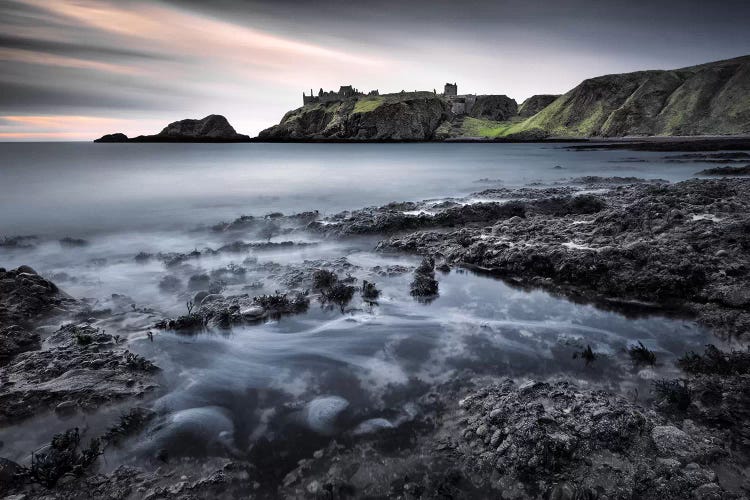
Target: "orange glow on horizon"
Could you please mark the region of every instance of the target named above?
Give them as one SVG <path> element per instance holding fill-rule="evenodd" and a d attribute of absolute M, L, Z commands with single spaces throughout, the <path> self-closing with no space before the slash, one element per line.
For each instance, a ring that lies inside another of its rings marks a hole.
<path fill-rule="evenodd" d="M 162 121 L 151 119 L 133 119 L 75 115 L 0 115 L 0 140 L 18 139 L 23 140 L 43 139 L 58 140 L 92 140 L 107 133 L 120 132 L 133 136 L 158 132 L 163 125 Z M 144 127 L 153 127 L 152 131 L 144 128 Z"/>

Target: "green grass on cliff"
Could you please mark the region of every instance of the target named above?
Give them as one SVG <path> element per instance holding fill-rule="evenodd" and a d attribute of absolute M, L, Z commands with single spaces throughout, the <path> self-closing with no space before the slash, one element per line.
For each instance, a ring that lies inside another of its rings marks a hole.
<path fill-rule="evenodd" d="M 460 134 L 466 137 L 500 137 L 506 134 L 509 128 L 513 127 L 514 123 L 510 122 L 498 122 L 490 120 L 486 120 L 481 118 L 474 118 L 467 116 L 464 120 L 463 126 Z"/>
<path fill-rule="evenodd" d="M 468 137 L 473 137 L 492 138 L 503 137 L 509 134 L 516 132 L 520 124 L 516 121 L 506 121 L 502 122 L 470 117 L 466 117 L 463 122 L 461 136 Z"/>
<path fill-rule="evenodd" d="M 366 113 L 371 112 L 381 106 L 384 102 L 384 97 L 366 97 L 368 98 L 358 99 L 353 109 L 352 114 L 361 113 Z"/>

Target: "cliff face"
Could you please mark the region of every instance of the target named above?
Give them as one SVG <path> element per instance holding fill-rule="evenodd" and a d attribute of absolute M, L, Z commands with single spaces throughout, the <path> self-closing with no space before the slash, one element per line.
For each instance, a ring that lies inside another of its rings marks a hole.
<path fill-rule="evenodd" d="M 525 100 L 518 108 L 518 116 L 525 118 L 531 117 L 546 107 L 557 99 L 561 95 L 545 94 L 540 95 L 535 95 Z"/>
<path fill-rule="evenodd" d="M 315 104 L 301 107 L 286 114 L 279 124 L 261 132 L 259 138 L 269 140 L 432 140 L 438 127 L 448 116 L 447 103 L 431 92 L 417 92 L 368 97 L 323 104 Z"/>
<path fill-rule="evenodd" d="M 632 135 L 710 135 L 750 133 L 750 56 L 669 71 L 647 71 L 598 77 L 586 80 L 570 91 L 555 100 L 543 109 L 509 131 L 509 135 L 540 134 L 546 136 L 610 137 Z"/>
<path fill-rule="evenodd" d="M 518 107 L 516 101 L 504 95 L 478 95 L 476 101 L 469 114 L 470 117 L 500 121 L 509 120 L 518 113 Z"/>

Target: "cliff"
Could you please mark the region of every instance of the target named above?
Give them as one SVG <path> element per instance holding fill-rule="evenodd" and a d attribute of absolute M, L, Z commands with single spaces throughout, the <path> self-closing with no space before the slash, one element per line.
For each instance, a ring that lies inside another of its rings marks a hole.
<path fill-rule="evenodd" d="M 344 101 L 307 105 L 287 113 L 277 125 L 262 131 L 258 138 L 265 140 L 368 140 L 399 141 L 404 140 L 427 141 L 432 140 L 439 125 L 449 117 L 448 107 L 445 101 L 432 92 L 414 92 L 348 99 Z"/>
<path fill-rule="evenodd" d="M 107 134 L 93 142 L 106 142 L 246 142 L 250 140 L 249 136 L 237 133 L 224 116 L 218 115 L 210 115 L 202 119 L 187 119 L 174 122 L 169 124 L 160 133 L 153 135 L 144 135 L 133 138 L 128 138 L 122 133 Z"/>
<path fill-rule="evenodd" d="M 546 94 L 535 95 L 525 100 L 518 108 L 518 116 L 525 118 L 531 117 L 546 107 L 560 97 L 560 95 Z"/>

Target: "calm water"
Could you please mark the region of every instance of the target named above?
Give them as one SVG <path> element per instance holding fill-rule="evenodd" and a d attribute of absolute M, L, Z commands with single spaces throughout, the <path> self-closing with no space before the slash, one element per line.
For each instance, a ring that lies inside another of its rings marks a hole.
<path fill-rule="evenodd" d="M 582 175 L 629 176 L 682 180 L 703 168 L 699 165 L 666 163 L 658 153 L 608 151 L 572 152 L 555 145 L 507 144 L 281 145 L 57 144 L 0 144 L 0 236 L 35 234 L 41 236 L 34 249 L 0 250 L 0 267 L 28 264 L 73 295 L 118 313 L 98 325 L 129 338 L 129 348 L 154 360 L 163 369 L 162 388 L 147 404 L 160 411 L 164 429 L 152 429 L 151 438 L 109 457 L 109 464 L 141 459 L 158 445 L 180 454 L 185 434 L 171 433 L 176 417 L 200 422 L 190 439 L 223 442 L 223 452 L 244 455 L 259 438 L 277 439 L 312 401 L 347 401 L 350 419 L 331 428 L 307 422 L 310 437 L 350 432 L 367 419 L 382 418 L 396 426 L 420 411 L 415 400 L 433 385 L 466 376 L 467 370 L 479 375 L 568 378 L 634 396 L 647 394 L 651 379 L 675 374 L 674 358 L 711 340 L 706 332 L 687 321 L 653 317 L 629 318 L 537 292 L 520 291 L 495 280 L 456 270 L 440 277 L 440 298 L 428 304 L 416 302 L 407 294 L 411 273 L 385 277 L 374 274 L 373 266 L 416 265 L 415 257 L 373 254 L 374 241 L 317 241 L 315 236 L 299 231 L 273 239 L 315 242 L 319 245 L 288 250 L 203 257 L 171 270 L 157 260 L 138 264 L 133 257 L 139 252 L 187 252 L 194 248 L 215 247 L 237 239 L 258 240 L 252 233 L 228 236 L 197 228 L 244 214 L 291 213 L 318 209 L 324 214 L 386 202 L 466 195 L 493 186 L 562 181 Z M 188 336 L 161 331 L 151 343 L 145 337 L 156 316 L 184 314 L 189 276 L 234 264 L 246 267 L 246 274 L 228 284 L 224 293 L 269 293 L 282 288 L 284 270 L 345 257 L 355 278 L 375 281 L 384 294 L 376 307 L 355 300 L 345 313 L 312 305 L 308 313 L 258 325 Z M 92 432 L 111 423 L 121 409 L 115 408 L 62 421 L 50 414 L 0 431 L 1 455 L 20 460 L 56 432 L 77 425 Z M 624 353 L 627 346 L 639 340 L 657 352 L 659 363 L 652 368 L 633 367 Z M 572 355 L 589 344 L 600 357 L 589 366 Z M 65 248 L 56 241 L 61 235 L 88 239 L 89 246 Z M 165 293 L 157 284 L 168 274 L 178 279 L 179 288 Z M 296 414 L 282 411 L 289 405 L 304 408 Z"/>
<path fill-rule="evenodd" d="M 499 182 L 511 186 L 536 181 L 550 181 L 585 175 L 611 175 L 682 180 L 701 169 L 692 164 L 673 164 L 661 160 L 663 153 L 616 151 L 575 152 L 562 149 L 562 145 L 502 144 L 186 144 L 0 143 L 0 234 L 88 234 L 95 231 L 116 232 L 127 229 L 191 227 L 200 222 L 211 223 L 243 214 L 262 215 L 271 211 L 292 212 L 317 209 L 325 213 L 390 202 L 469 194 Z M 632 158 L 653 160 L 647 163 L 634 162 Z M 482 178 L 494 183 L 477 183 Z"/>

